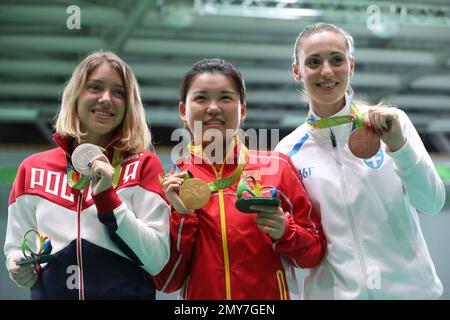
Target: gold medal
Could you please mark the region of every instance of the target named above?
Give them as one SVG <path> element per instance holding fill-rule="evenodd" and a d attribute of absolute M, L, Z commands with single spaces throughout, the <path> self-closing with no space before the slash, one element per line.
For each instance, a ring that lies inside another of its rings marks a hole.
<path fill-rule="evenodd" d="M 211 195 L 211 191 L 207 183 L 202 180 L 198 178 L 190 178 L 183 182 L 179 190 L 179 196 L 182 201 L 186 207 L 186 208 L 196 210 L 202 208 L 209 202 Z"/>
<path fill-rule="evenodd" d="M 225 178 L 212 181 L 208 183 L 198 178 L 193 177 L 188 171 L 184 179 L 186 180 L 180 186 L 178 194 L 180 199 L 186 208 L 192 210 L 197 210 L 203 208 L 209 201 L 211 197 L 211 192 L 219 191 L 228 188 L 234 184 L 240 176 L 243 171 L 248 159 L 248 149 L 243 145 L 241 145 L 238 158 L 238 164 L 233 174 Z M 191 142 L 190 151 L 198 156 L 203 157 L 202 150 L 197 148 Z"/>

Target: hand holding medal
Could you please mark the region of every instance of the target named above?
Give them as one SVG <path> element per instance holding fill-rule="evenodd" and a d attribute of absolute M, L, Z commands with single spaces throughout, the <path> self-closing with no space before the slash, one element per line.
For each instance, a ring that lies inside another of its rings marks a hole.
<path fill-rule="evenodd" d="M 355 107 L 352 111 L 353 120 L 355 124 L 356 129 L 352 131 L 348 140 L 348 145 L 351 152 L 358 158 L 365 159 L 373 157 L 378 151 L 380 147 L 380 141 L 379 137 L 376 132 L 372 132 L 370 125 L 367 121 L 364 121 L 366 115 L 359 113 Z"/>
<path fill-rule="evenodd" d="M 361 114 L 355 106 L 351 106 L 351 115 L 330 117 L 316 120 L 310 111 L 307 117 L 307 121 L 313 128 L 322 129 L 329 128 L 349 123 L 353 123 L 356 128 L 350 135 L 348 142 L 350 151 L 357 157 L 362 158 L 369 158 L 376 154 L 379 149 L 380 145 L 379 137 L 368 129 L 364 120 L 364 114 Z"/>
<path fill-rule="evenodd" d="M 201 179 L 192 177 L 188 172 L 184 171 L 169 175 L 162 177 L 160 175 L 160 181 L 167 198 L 176 211 L 180 213 L 187 214 L 193 213 L 195 210 L 203 208 L 209 201 L 211 196 L 211 192 L 214 188 L 216 181 L 208 184 Z"/>
<path fill-rule="evenodd" d="M 97 146 L 93 144 L 88 143 L 84 143 L 77 146 L 72 153 L 71 158 L 67 158 L 67 170 L 68 182 L 71 188 L 83 190 L 87 187 L 90 182 L 91 178 L 90 176 L 92 163 L 94 158 L 102 154 L 102 150 Z M 76 175 L 78 171 L 79 175 Z"/>
<path fill-rule="evenodd" d="M 167 175 L 163 177 L 160 176 L 159 179 L 164 192 L 166 196 L 170 203 L 173 207 L 178 213 L 189 214 L 194 212 L 195 208 L 188 208 L 180 197 L 179 193 L 181 185 L 186 181 L 188 173 L 184 171 L 183 172 L 179 172 L 171 175 Z M 192 203 L 189 200 L 188 203 Z"/>
<path fill-rule="evenodd" d="M 80 173 L 85 176 L 89 176 L 90 175 L 93 159 L 101 155 L 102 155 L 102 150 L 97 146 L 93 144 L 89 143 L 84 143 L 77 146 L 73 152 L 71 157 L 72 163 L 76 171 Z"/>
<path fill-rule="evenodd" d="M 211 191 L 207 183 L 202 180 L 198 178 L 187 178 L 181 185 L 179 189 L 179 196 L 181 200 L 185 205 L 189 209 L 196 210 L 202 208 L 209 202 L 211 195 Z"/>
<path fill-rule="evenodd" d="M 394 152 L 398 150 L 403 147 L 406 142 L 400 123 L 397 110 L 395 108 L 377 107 L 373 107 L 368 109 L 364 116 L 365 122 L 367 127 L 374 133 L 378 134 L 379 138 L 384 142 L 391 152 Z"/>
<path fill-rule="evenodd" d="M 378 135 L 369 129 L 371 127 L 363 127 L 355 129 L 351 134 L 348 141 L 349 149 L 356 157 L 364 159 L 370 158 L 374 156 L 378 151 L 380 147 L 380 139 Z"/>
<path fill-rule="evenodd" d="M 363 114 L 358 111 L 355 106 L 351 106 L 351 116 L 338 116 L 316 120 L 310 113 L 307 118 L 307 122 L 315 128 L 321 129 L 328 128 L 347 123 L 354 123 L 356 127 L 350 135 L 348 143 L 350 151 L 357 157 L 364 159 L 373 157 L 378 151 L 381 144 L 380 139 L 387 145 L 391 152 L 397 151 L 406 143 L 406 139 L 404 138 L 396 110 L 392 108 L 380 107 L 371 107 Z"/>
<path fill-rule="evenodd" d="M 112 186 L 116 187 L 118 183 L 123 156 L 123 152 L 115 150 L 111 165 L 108 159 L 104 154 L 105 150 L 102 148 L 93 144 L 85 143 L 76 147 L 72 154 L 70 163 L 68 163 L 68 176 L 69 184 L 72 188 L 83 189 L 88 185 L 90 180 L 93 179 L 93 194 L 97 194 L 106 190 Z M 75 170 L 81 174 L 81 177 L 76 181 L 77 178 L 72 169 L 72 165 Z"/>
<path fill-rule="evenodd" d="M 365 112 L 364 117 L 364 127 L 358 128 L 351 133 L 349 140 L 349 148 L 354 155 L 363 159 L 373 157 L 378 151 L 380 147 L 380 139 L 387 145 L 391 152 L 394 152 L 400 149 L 406 142 L 401 129 L 397 113 L 394 109 L 378 107 L 372 107 Z"/>
<path fill-rule="evenodd" d="M 244 169 L 248 155 L 248 149 L 244 146 L 242 146 L 238 158 L 238 165 L 232 174 L 228 177 L 211 181 L 207 183 L 201 179 L 194 177 L 188 172 L 181 172 L 176 164 L 174 164 L 174 169 L 176 173 L 172 175 L 167 175 L 163 177 L 159 177 L 162 186 L 167 198 L 174 208 L 180 213 L 191 213 L 195 210 L 203 208 L 209 201 L 211 196 L 211 192 L 222 190 L 230 187 L 238 180 Z"/>

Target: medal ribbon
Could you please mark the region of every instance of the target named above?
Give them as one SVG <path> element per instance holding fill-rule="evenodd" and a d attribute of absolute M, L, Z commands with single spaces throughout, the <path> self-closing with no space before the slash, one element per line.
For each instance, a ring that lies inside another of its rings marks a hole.
<path fill-rule="evenodd" d="M 85 189 L 90 182 L 92 178 L 89 176 L 82 175 L 76 172 L 69 157 L 67 157 L 67 174 L 69 186 L 74 189 L 78 189 L 81 190 Z M 114 169 L 113 187 L 116 188 L 118 184 L 120 173 L 121 165 L 123 161 L 124 153 L 115 149 L 113 154 L 112 165 Z M 104 154 L 107 151 L 103 148 L 99 147 Z"/>
<path fill-rule="evenodd" d="M 246 165 L 246 161 L 248 157 L 248 149 L 242 144 L 239 146 L 241 147 L 239 155 L 238 165 L 236 169 L 233 174 L 228 177 L 207 183 L 211 191 L 216 191 L 220 190 L 225 189 L 233 185 L 238 179 L 241 175 Z"/>
<path fill-rule="evenodd" d="M 353 122 L 356 126 L 356 128 L 364 127 L 364 117 L 357 109 L 353 104 L 351 107 L 351 115 L 345 116 L 339 116 L 320 119 L 316 120 L 314 116 L 310 110 L 308 114 L 306 120 L 308 124 L 315 128 L 321 129 L 333 127 L 339 125 Z"/>
<path fill-rule="evenodd" d="M 239 144 L 240 149 L 239 154 L 237 167 L 233 174 L 225 178 L 214 181 L 207 183 L 208 186 L 211 191 L 216 191 L 220 190 L 225 189 L 233 185 L 238 179 L 242 173 L 246 165 L 248 157 L 248 150 L 245 145 Z M 191 143 L 188 148 L 195 154 L 200 156 L 202 154 L 202 150 L 200 146 L 195 146 Z M 234 143 L 238 145 L 238 139 L 236 138 Z"/>

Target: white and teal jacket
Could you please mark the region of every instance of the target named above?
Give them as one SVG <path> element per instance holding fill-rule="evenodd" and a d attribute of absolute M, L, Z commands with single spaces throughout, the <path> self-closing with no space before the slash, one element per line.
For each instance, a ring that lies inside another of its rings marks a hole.
<path fill-rule="evenodd" d="M 306 122 L 301 125 L 278 144 L 276 150 L 289 156 L 302 177 L 304 185 L 316 211 L 320 216 L 327 242 L 327 252 L 322 262 L 304 278 L 302 299 L 435 299 L 441 296 L 443 288 L 436 272 L 420 227 L 417 211 L 430 215 L 438 213 L 443 207 L 445 200 L 444 186 L 417 132 L 404 111 L 397 109 L 407 144 L 395 152 L 389 152 L 383 141 L 377 154 L 369 159 L 359 159 L 349 151 L 348 138 L 355 125 L 350 123 L 323 129 L 316 129 Z M 334 116 L 351 115 L 350 102 Z M 360 113 L 367 107 L 357 106 Z"/>

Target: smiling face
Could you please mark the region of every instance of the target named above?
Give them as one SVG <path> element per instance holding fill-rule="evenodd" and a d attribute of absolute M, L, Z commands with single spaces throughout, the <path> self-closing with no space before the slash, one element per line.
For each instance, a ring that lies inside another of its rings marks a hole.
<path fill-rule="evenodd" d="M 345 104 L 345 100 L 344 96 L 349 86 L 349 81 L 354 69 L 354 59 L 349 56 L 349 52 L 346 40 L 344 36 L 334 31 L 321 31 L 310 35 L 301 42 L 298 51 L 298 63 L 294 63 L 292 66 L 295 78 L 304 82 L 305 89 L 310 98 L 312 110 L 322 117 L 327 117 L 332 115 L 339 111 Z"/>
<path fill-rule="evenodd" d="M 221 142 L 227 143 L 227 130 L 229 131 L 228 136 L 235 134 L 246 115 L 246 104 L 240 102 L 240 96 L 236 85 L 230 78 L 218 72 L 211 73 L 207 72 L 196 75 L 192 80 L 188 89 L 186 98 L 186 102 L 180 102 L 179 107 L 180 115 L 183 121 L 186 121 L 190 130 L 194 136 L 194 141 L 196 145 L 201 144 L 204 148 L 211 142 L 204 138 L 210 129 L 217 129 L 216 133 L 220 133 Z"/>
<path fill-rule="evenodd" d="M 78 99 L 77 108 L 77 112 L 80 120 L 81 130 L 88 135 L 82 139 L 85 142 L 89 142 L 100 146 L 104 146 L 112 136 L 114 130 L 121 124 L 126 112 L 126 94 L 124 84 L 118 72 L 107 64 L 103 64 L 93 70 L 88 78 L 85 85 Z"/>

